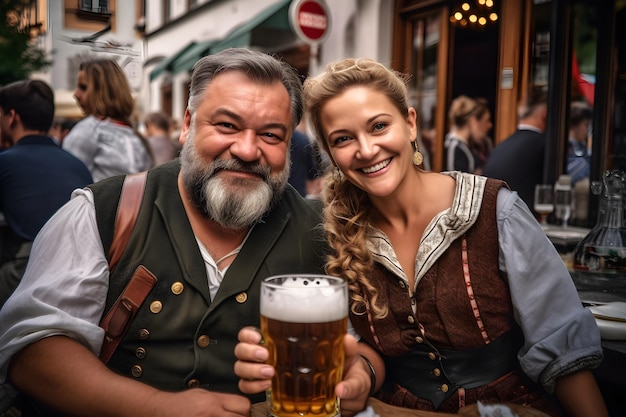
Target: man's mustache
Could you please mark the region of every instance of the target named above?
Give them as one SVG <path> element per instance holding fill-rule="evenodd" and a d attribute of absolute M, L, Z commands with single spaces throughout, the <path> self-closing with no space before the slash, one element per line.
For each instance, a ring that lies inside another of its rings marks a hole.
<path fill-rule="evenodd" d="M 235 159 L 222 159 L 213 161 L 212 167 L 212 171 L 209 176 L 211 176 L 221 170 L 227 170 L 236 171 L 258 175 L 262 177 L 266 182 L 270 176 L 270 167 L 263 167 L 259 162 L 249 163 Z"/>

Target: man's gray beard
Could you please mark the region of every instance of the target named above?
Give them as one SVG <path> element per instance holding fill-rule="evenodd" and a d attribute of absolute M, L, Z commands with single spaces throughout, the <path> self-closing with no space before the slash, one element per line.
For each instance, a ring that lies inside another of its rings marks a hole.
<path fill-rule="evenodd" d="M 187 139 L 181 151 L 181 168 L 183 183 L 189 194 L 192 202 L 203 214 L 207 218 L 226 228 L 237 229 L 248 228 L 260 220 L 263 216 L 281 196 L 286 186 L 290 171 L 290 152 L 287 150 L 285 168 L 277 174 L 271 174 L 269 167 L 263 167 L 259 162 L 247 163 L 237 159 L 217 159 L 208 165 L 202 161 L 193 145 L 195 137 L 195 115 L 193 115 L 191 121 Z M 263 181 L 256 179 L 213 176 L 221 170 L 232 170 L 260 175 Z"/>

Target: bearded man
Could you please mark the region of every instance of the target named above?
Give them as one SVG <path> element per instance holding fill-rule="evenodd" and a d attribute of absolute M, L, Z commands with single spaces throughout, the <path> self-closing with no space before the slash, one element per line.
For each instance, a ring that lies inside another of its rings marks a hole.
<path fill-rule="evenodd" d="M 180 138 L 183 147 L 180 159 L 149 170 L 137 222 L 118 265 L 110 272 L 107 258 L 123 177 L 114 177 L 74 192 L 72 200 L 62 207 L 36 238 L 26 276 L 0 313 L 0 381 L 34 399 L 35 403 L 60 414 L 83 416 L 219 416 L 248 415 L 251 401 L 261 401 L 264 396 L 241 396 L 233 369 L 238 330 L 245 326 L 259 326 L 259 283 L 266 276 L 298 272 L 322 273 L 326 248 L 321 232 L 319 211 L 288 185 L 290 139 L 303 113 L 301 83 L 296 70 L 268 55 L 243 49 L 231 49 L 200 59 L 193 68 L 189 101 Z M 98 323 L 116 297 L 112 288 L 122 287 L 138 269 L 147 270 L 157 282 L 140 307 L 116 350 L 106 365 L 98 359 L 105 335 Z"/>

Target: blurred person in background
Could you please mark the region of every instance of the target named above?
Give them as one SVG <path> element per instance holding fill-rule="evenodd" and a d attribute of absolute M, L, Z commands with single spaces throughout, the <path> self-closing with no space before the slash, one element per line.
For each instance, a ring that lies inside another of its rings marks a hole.
<path fill-rule="evenodd" d="M 14 143 L 10 142 L 11 138 L 9 135 L 2 135 L 2 129 L 0 124 L 0 152 L 2 152 L 10 148 L 13 144 Z"/>
<path fill-rule="evenodd" d="M 446 136 L 444 144 L 445 148 L 444 171 L 457 171 L 482 174 L 483 162 L 481 156 L 474 148 L 474 144 L 483 141 L 492 127 L 491 116 L 485 100 L 475 100 L 465 95 L 461 95 L 452 101 L 448 114 L 450 127 L 450 131 Z"/>
<path fill-rule="evenodd" d="M 132 127 L 131 118 L 134 102 L 126 75 L 115 61 L 107 59 L 94 59 L 94 60 L 82 62 L 79 68 L 75 98 L 87 117 L 77 123 L 63 141 L 63 147 L 86 164 L 96 182 L 115 175 L 134 173 L 146 170 L 153 165 L 147 141 Z"/>
<path fill-rule="evenodd" d="M 25 270 L 32 242 L 44 223 L 64 204 L 69 200 L 73 190 L 84 187 L 92 182 L 91 174 L 82 162 L 56 145 L 48 133 L 53 119 L 54 109 L 54 95 L 48 84 L 39 80 L 17 81 L 0 89 L 0 126 L 3 142 L 14 144 L 9 149 L 0 154 L 0 211 L 4 214 L 6 225 L 2 235 L 0 262 L 0 308 L 18 284 Z"/>
<path fill-rule="evenodd" d="M 518 123 L 517 130 L 502 142 L 495 147 L 488 159 L 483 171 L 483 175 L 505 181 L 513 191 L 517 191 L 519 195 L 534 213 L 534 190 L 536 185 L 543 183 L 543 172 L 546 138 L 545 134 L 547 114 L 547 102 L 545 93 L 538 93 L 530 96 L 518 106 Z"/>
<path fill-rule="evenodd" d="M 593 116 L 593 110 L 586 102 L 572 102 L 570 112 L 570 117 L 567 162 L 567 174 L 571 176 L 572 186 L 581 180 L 589 177 L 590 171 L 590 132 Z"/>
<path fill-rule="evenodd" d="M 493 126 L 490 113 L 490 112 L 483 113 L 483 114 L 479 121 L 477 131 L 479 136 L 471 138 L 470 146 L 479 160 L 479 165 L 484 166 L 494 147 L 493 140 L 488 134 Z M 488 109 L 488 103 L 486 98 L 478 97 L 473 99 L 480 105 Z M 482 130 L 486 133 L 480 136 Z"/>
<path fill-rule="evenodd" d="M 320 166 L 319 150 L 309 138 L 305 132 L 305 128 L 302 123 L 294 132 L 291 141 L 290 149 L 291 159 L 291 169 L 288 182 L 304 197 L 317 197 L 321 193 L 322 187 L 322 169 Z"/>
<path fill-rule="evenodd" d="M 66 118 L 55 118 L 50 129 L 48 133 L 51 138 L 60 146 L 61 146 L 64 139 L 74 126 L 76 125 L 77 121 L 72 119 Z"/>
<path fill-rule="evenodd" d="M 163 112 L 152 112 L 145 116 L 144 122 L 147 141 L 154 159 L 154 166 L 160 165 L 173 159 L 179 156 L 180 149 L 180 145 L 172 139 L 171 132 L 171 121 L 169 116 Z"/>
<path fill-rule="evenodd" d="M 0 153 L 10 148 L 11 144 L 9 143 L 3 142 L 5 141 L 0 141 Z"/>

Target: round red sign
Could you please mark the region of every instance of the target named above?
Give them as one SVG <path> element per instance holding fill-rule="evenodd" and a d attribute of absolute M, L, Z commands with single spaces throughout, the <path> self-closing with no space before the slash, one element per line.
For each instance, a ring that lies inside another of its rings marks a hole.
<path fill-rule="evenodd" d="M 290 22 L 293 30 L 303 40 L 310 43 L 318 43 L 323 41 L 327 36 L 330 30 L 330 15 L 326 5 L 320 1 L 312 0 L 301 0 L 292 2 L 290 9 Z"/>

